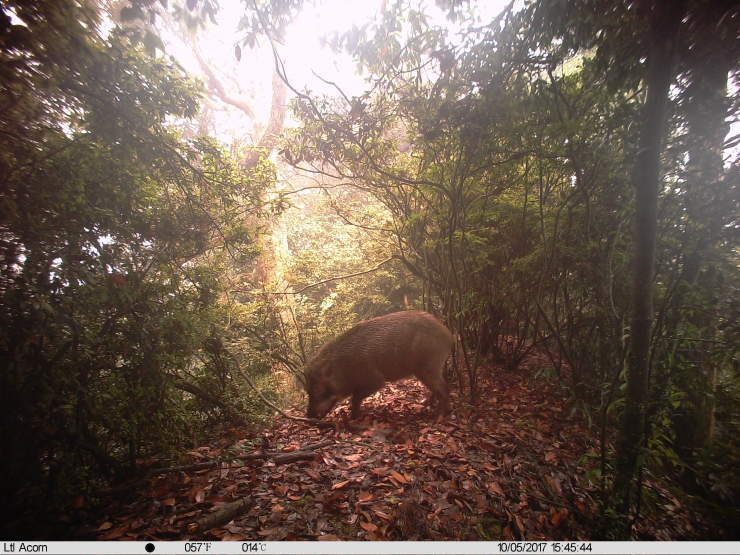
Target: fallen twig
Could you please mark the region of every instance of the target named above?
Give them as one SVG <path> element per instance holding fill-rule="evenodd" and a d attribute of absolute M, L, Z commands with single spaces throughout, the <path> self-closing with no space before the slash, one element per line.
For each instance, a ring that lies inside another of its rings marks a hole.
<path fill-rule="evenodd" d="M 204 532 L 218 526 L 225 525 L 237 516 L 245 511 L 251 504 L 251 497 L 246 497 L 233 502 L 225 507 L 194 522 L 188 524 L 187 529 L 188 534 L 195 534 Z"/>
<path fill-rule="evenodd" d="M 94 491 L 89 494 L 91 497 L 98 498 L 107 497 L 134 490 L 142 486 L 147 485 L 152 478 L 158 475 L 170 472 L 180 472 L 220 467 L 222 461 L 208 461 L 189 465 L 185 465 L 173 467 L 154 469 L 147 471 L 143 478 L 139 480 L 113 488 L 101 491 Z"/>
<path fill-rule="evenodd" d="M 157 475 L 175 472 L 195 471 L 212 468 L 218 468 L 222 467 L 222 461 L 215 460 L 206 462 L 149 470 L 142 479 L 118 487 L 96 492 L 91 492 L 89 496 L 97 498 L 107 497 L 131 491 L 148 484 L 151 479 Z M 312 451 L 335 444 L 334 440 L 325 440 L 318 443 L 306 445 L 293 452 L 274 451 L 270 452 L 244 454 L 236 455 L 241 461 L 273 459 L 276 465 L 306 460 L 311 460 L 317 455 Z"/>
<path fill-rule="evenodd" d="M 326 440 L 315 444 L 311 444 L 301 447 L 295 451 L 289 452 L 278 451 L 258 453 L 242 454 L 236 457 L 242 460 L 254 460 L 267 459 L 275 457 L 275 460 L 282 460 L 285 458 L 277 459 L 285 455 L 291 455 L 295 453 L 309 454 L 313 455 L 313 453 L 308 453 L 308 452 L 335 444 L 334 440 Z"/>

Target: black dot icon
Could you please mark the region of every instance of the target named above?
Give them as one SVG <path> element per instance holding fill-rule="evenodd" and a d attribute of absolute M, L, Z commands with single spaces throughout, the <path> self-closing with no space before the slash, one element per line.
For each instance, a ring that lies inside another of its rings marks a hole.
<path fill-rule="evenodd" d="M 148 553 L 152 553 L 155 551 L 155 547 L 153 543 L 147 543 L 145 547 L 145 549 L 147 552 Z"/>

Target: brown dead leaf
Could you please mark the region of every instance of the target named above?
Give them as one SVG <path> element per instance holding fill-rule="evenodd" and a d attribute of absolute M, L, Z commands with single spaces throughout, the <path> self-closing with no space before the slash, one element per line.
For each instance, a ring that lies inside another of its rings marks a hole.
<path fill-rule="evenodd" d="M 501 496 L 505 496 L 505 494 L 499 483 L 495 481 L 490 484 L 489 484 L 488 488 L 489 492 L 491 492 Z"/>
<path fill-rule="evenodd" d="M 562 488 L 560 482 L 557 478 L 553 478 L 550 476 L 546 476 L 546 479 L 548 483 L 552 488 L 558 495 L 562 495 L 563 493 Z"/>
<path fill-rule="evenodd" d="M 525 533 L 525 528 L 523 522 L 523 521 L 520 515 L 514 515 L 515 520 L 517 527 L 523 536 Z"/>
<path fill-rule="evenodd" d="M 374 532 L 378 530 L 378 526 L 374 524 L 369 522 L 360 522 L 360 526 L 365 530 L 369 532 Z"/>
<path fill-rule="evenodd" d="M 451 508 L 453 505 L 443 498 L 437 501 L 434 506 L 435 510 L 434 509 L 435 514 L 439 514 L 442 511 Z"/>
<path fill-rule="evenodd" d="M 555 511 L 555 514 L 553 514 L 551 521 L 556 528 L 561 526 L 562 522 L 567 519 L 569 512 L 567 509 L 562 509 L 559 511 Z"/>
<path fill-rule="evenodd" d="M 111 531 L 99 538 L 101 540 L 109 540 L 116 539 L 121 537 L 128 531 L 129 527 L 129 523 L 127 523 L 123 526 L 118 528 Z"/>
<path fill-rule="evenodd" d="M 112 522 L 108 521 L 100 525 L 101 526 L 97 529 L 100 531 L 104 531 L 109 529 L 113 526 Z"/>
<path fill-rule="evenodd" d="M 406 484 L 407 482 L 406 478 L 396 471 L 395 470 L 391 470 L 390 472 L 392 477 L 396 479 L 398 482 Z"/>
<path fill-rule="evenodd" d="M 202 503 L 205 499 L 205 493 L 200 485 L 197 484 L 191 488 L 189 492 L 188 496 L 190 503 Z"/>
<path fill-rule="evenodd" d="M 358 501 L 362 503 L 367 502 L 373 499 L 373 494 L 369 492 L 365 492 L 361 491 L 358 495 Z"/>
<path fill-rule="evenodd" d="M 340 537 L 339 539 L 336 535 L 330 534 L 325 534 L 320 536 L 316 539 L 319 541 L 340 541 Z"/>
<path fill-rule="evenodd" d="M 548 451 L 545 455 L 545 460 L 546 462 L 550 462 L 554 460 L 556 457 L 555 453 L 551 451 Z"/>
<path fill-rule="evenodd" d="M 340 489 L 344 487 L 350 483 L 350 480 L 346 480 L 335 484 L 331 487 L 331 490 L 334 491 Z"/>

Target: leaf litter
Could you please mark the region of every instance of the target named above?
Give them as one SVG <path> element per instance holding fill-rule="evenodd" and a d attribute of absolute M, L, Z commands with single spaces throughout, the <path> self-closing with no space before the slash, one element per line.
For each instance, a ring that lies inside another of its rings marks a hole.
<path fill-rule="evenodd" d="M 167 472 L 151 477 L 144 488 L 102 498 L 98 522 L 84 533 L 90 540 L 280 540 L 588 540 L 598 515 L 598 488 L 590 482 L 597 460 L 582 455 L 598 451 L 596 430 L 589 430 L 585 419 L 566 406 L 561 386 L 535 378 L 535 371 L 548 363 L 534 352 L 514 371 L 491 365 L 481 369 L 477 407 L 461 402 L 453 390 L 450 414 L 440 422 L 433 421 L 431 410 L 422 403 L 429 392 L 414 380 L 390 384 L 364 402 L 360 422 L 349 422 L 349 402 L 342 403 L 327 418 L 336 422 L 334 428 L 321 428 L 279 417 L 255 439 L 240 431 L 191 452 L 194 461 L 233 459 L 211 468 Z M 670 531 L 670 522 L 644 518 L 636 531 L 645 538 L 678 539 L 683 534 Z M 681 504 L 656 482 L 647 482 L 659 495 L 669 495 L 672 519 L 681 512 Z M 694 526 L 702 526 L 701 515 L 694 515 Z M 690 532 L 693 525 L 686 520 L 682 532 Z"/>

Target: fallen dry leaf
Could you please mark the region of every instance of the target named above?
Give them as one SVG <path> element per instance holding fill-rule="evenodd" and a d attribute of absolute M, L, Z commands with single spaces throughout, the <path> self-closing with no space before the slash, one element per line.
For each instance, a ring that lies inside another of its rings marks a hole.
<path fill-rule="evenodd" d="M 360 526 L 365 530 L 369 532 L 374 532 L 378 530 L 378 526 L 374 524 L 369 522 L 360 522 Z"/>
<path fill-rule="evenodd" d="M 104 540 L 110 540 L 119 538 L 123 536 L 127 532 L 129 528 L 128 522 L 127 524 L 111 531 L 99 538 L 99 539 Z"/>
<path fill-rule="evenodd" d="M 401 474 L 394 470 L 390 470 L 391 476 L 397 480 L 398 482 L 406 484 L 407 480 Z"/>
<path fill-rule="evenodd" d="M 559 511 L 555 511 L 552 517 L 551 522 L 556 528 L 561 526 L 562 523 L 567 519 L 569 512 L 567 509 L 562 509 Z"/>
<path fill-rule="evenodd" d="M 520 515 L 514 515 L 515 520 L 517 527 L 523 536 L 525 534 L 525 530 L 524 525 L 522 519 Z"/>
<path fill-rule="evenodd" d="M 373 499 L 373 494 L 369 492 L 363 492 L 361 491 L 358 495 L 358 501 L 363 503 L 367 502 Z"/>
<path fill-rule="evenodd" d="M 484 369 L 479 376 L 481 400 L 499 397 L 495 403 L 469 408 L 453 390 L 451 403 L 456 418 L 430 425 L 431 412 L 420 403 L 427 392 L 416 381 L 385 388 L 363 406 L 364 422 L 341 424 L 350 411 L 349 400 L 335 409 L 336 427 L 329 429 L 277 418 L 274 427 L 257 434 L 270 439 L 262 449 L 259 442 L 222 438 L 194 451 L 197 458 L 213 459 L 216 452 L 228 453 L 241 448 L 245 455 L 262 451 L 290 453 L 310 444 L 330 443 L 316 450 L 312 461 L 282 462 L 277 458 L 246 460 L 216 469 L 171 472 L 151 481 L 152 488 L 132 505 L 119 499 L 107 506 L 96 524 L 101 534 L 112 533 L 110 539 L 176 540 L 185 527 L 197 539 L 290 541 L 312 539 L 321 541 L 352 540 L 456 540 L 479 539 L 474 531 L 481 518 L 500 521 L 502 539 L 548 539 L 587 538 L 595 509 L 586 501 L 594 492 L 579 482 L 591 463 L 571 463 L 594 448 L 576 422 L 553 410 L 544 415 L 541 407 L 563 403 L 550 386 L 520 387 L 548 361 L 539 353 L 537 363 L 512 372 L 492 373 Z M 248 496 L 252 499 L 245 512 L 205 532 L 189 528 L 196 522 Z M 575 508 L 575 513 L 550 512 L 546 501 L 553 493 Z M 542 479 L 533 464 L 538 458 L 559 466 L 560 471 Z M 519 425 L 527 417 L 533 429 Z"/>
<path fill-rule="evenodd" d="M 497 481 L 493 481 L 488 487 L 489 491 L 501 496 L 505 496 L 505 494 L 499 483 Z"/>
<path fill-rule="evenodd" d="M 350 483 L 350 480 L 345 480 L 347 481 L 344 481 L 334 484 L 331 488 L 332 491 L 340 489 L 344 487 Z"/>

